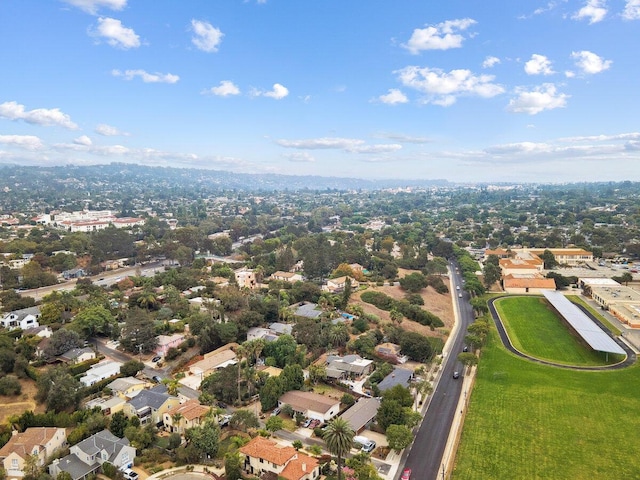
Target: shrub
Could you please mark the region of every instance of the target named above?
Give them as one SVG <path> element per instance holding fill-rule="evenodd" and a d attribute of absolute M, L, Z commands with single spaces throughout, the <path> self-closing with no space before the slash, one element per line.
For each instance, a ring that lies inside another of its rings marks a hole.
<path fill-rule="evenodd" d="M 19 380 L 14 375 L 8 375 L 0 379 L 0 395 L 7 396 L 18 396 L 21 392 L 21 386 Z"/>

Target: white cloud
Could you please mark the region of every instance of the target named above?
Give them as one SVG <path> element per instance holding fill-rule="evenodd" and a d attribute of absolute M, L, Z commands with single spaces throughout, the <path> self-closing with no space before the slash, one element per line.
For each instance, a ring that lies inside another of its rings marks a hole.
<path fill-rule="evenodd" d="M 640 0 L 627 0 L 626 3 L 625 8 L 622 14 L 623 19 L 628 20 L 640 20 Z"/>
<path fill-rule="evenodd" d="M 386 144 L 366 145 L 364 140 L 334 137 L 324 137 L 316 139 L 290 140 L 277 140 L 276 143 L 282 147 L 308 150 L 327 149 L 339 149 L 351 153 L 381 153 L 400 150 L 403 146 L 396 144 Z"/>
<path fill-rule="evenodd" d="M 363 140 L 334 137 L 324 137 L 322 138 L 314 139 L 292 140 L 277 140 L 276 143 L 281 146 L 286 148 L 307 149 L 343 149 L 348 150 L 365 143 Z"/>
<path fill-rule="evenodd" d="M 424 102 L 444 106 L 449 106 L 456 102 L 458 96 L 478 96 L 484 98 L 494 97 L 504 92 L 504 88 L 500 85 L 491 82 L 496 78 L 491 75 L 474 75 L 471 71 L 464 69 L 453 70 L 449 72 L 444 72 L 440 69 L 425 67 L 409 66 L 395 72 L 403 85 L 417 90 L 428 95 Z"/>
<path fill-rule="evenodd" d="M 398 89 L 389 89 L 388 94 L 382 95 L 378 97 L 379 101 L 386 104 L 393 105 L 401 103 L 407 103 L 408 99 L 404 93 Z"/>
<path fill-rule="evenodd" d="M 29 150 L 37 150 L 42 148 L 42 143 L 39 137 L 35 136 L 27 135 L 0 135 L 0 144 L 15 146 Z"/>
<path fill-rule="evenodd" d="M 568 78 L 574 78 L 576 75 L 574 71 L 568 70 L 564 72 L 565 77 Z"/>
<path fill-rule="evenodd" d="M 169 73 L 163 74 L 157 72 L 152 74 L 140 69 L 122 71 L 115 69 L 111 72 L 114 77 L 123 77 L 127 80 L 131 80 L 136 77 L 140 77 L 144 83 L 166 83 L 173 84 L 178 82 L 180 78 L 178 75 L 174 75 Z"/>
<path fill-rule="evenodd" d="M 356 146 L 351 149 L 347 149 L 348 152 L 357 153 L 366 153 L 370 154 L 373 153 L 383 153 L 397 151 L 402 149 L 402 145 L 398 144 L 377 144 L 375 145 L 362 145 Z"/>
<path fill-rule="evenodd" d="M 311 163 L 315 162 L 315 158 L 307 152 L 296 152 L 283 155 L 288 161 L 298 163 Z"/>
<path fill-rule="evenodd" d="M 91 146 L 93 142 L 92 141 L 88 136 L 84 135 L 83 135 L 73 140 L 75 144 L 87 146 Z"/>
<path fill-rule="evenodd" d="M 140 39 L 133 29 L 129 28 L 123 26 L 120 20 L 107 17 L 100 17 L 98 20 L 98 24 L 96 30 L 90 32 L 93 36 L 105 38 L 108 44 L 114 47 L 123 49 L 138 48 L 141 44 Z"/>
<path fill-rule="evenodd" d="M 545 110 L 550 110 L 564 107 L 569 96 L 565 94 L 558 93 L 554 84 L 547 83 L 528 91 L 523 88 L 516 89 L 517 97 L 510 100 L 507 110 L 516 113 L 526 113 L 530 115 L 534 115 Z"/>
<path fill-rule="evenodd" d="M 589 51 L 581 51 L 579 52 L 572 52 L 571 57 L 575 60 L 576 66 L 581 69 L 584 74 L 596 74 L 609 69 L 612 63 L 612 60 L 605 60 L 596 54 Z"/>
<path fill-rule="evenodd" d="M 417 54 L 425 50 L 446 50 L 452 48 L 460 48 L 465 37 L 459 33 L 464 31 L 478 22 L 469 18 L 450 20 L 434 25 L 427 26 L 422 29 L 415 29 L 407 44 L 401 45 L 413 54 Z"/>
<path fill-rule="evenodd" d="M 546 56 L 537 54 L 533 54 L 530 60 L 526 62 L 524 67 L 525 71 L 528 75 L 550 75 L 555 73 L 552 68 L 550 60 Z"/>
<path fill-rule="evenodd" d="M 129 133 L 121 131 L 115 127 L 105 124 L 98 124 L 94 130 L 97 133 L 104 136 L 128 136 Z"/>
<path fill-rule="evenodd" d="M 84 11 L 91 14 L 96 14 L 99 8 L 107 8 L 118 11 L 123 9 L 127 5 L 127 0 L 63 0 L 64 2 L 79 8 Z"/>
<path fill-rule="evenodd" d="M 226 96 L 237 95 L 241 93 L 239 88 L 232 82 L 227 80 L 223 80 L 225 81 L 221 81 L 219 86 L 213 87 L 202 92 L 204 94 L 209 94 L 226 97 Z"/>
<path fill-rule="evenodd" d="M 590 24 L 598 23 L 603 20 L 607 13 L 606 0 L 587 0 L 585 6 L 581 8 L 578 12 L 576 12 L 572 18 L 577 20 L 588 19 Z"/>
<path fill-rule="evenodd" d="M 569 142 L 573 143 L 588 142 L 600 142 L 605 141 L 628 140 L 640 140 L 640 132 L 630 132 L 628 133 L 624 133 L 612 135 L 603 135 L 605 134 L 586 136 L 566 137 L 558 139 L 559 142 Z"/>
<path fill-rule="evenodd" d="M 405 143 L 422 144 L 429 143 L 432 141 L 426 137 L 417 137 L 401 134 L 383 133 L 376 136 L 380 137 L 385 138 L 396 141 L 401 143 Z"/>
<path fill-rule="evenodd" d="M 200 50 L 207 52 L 216 52 L 221 41 L 224 35 L 220 29 L 213 27 L 210 23 L 203 21 L 192 19 L 191 23 L 191 27 L 195 35 L 192 38 L 192 43 Z"/>
<path fill-rule="evenodd" d="M 251 95 L 256 96 L 263 96 L 271 98 L 278 100 L 285 98 L 289 94 L 289 90 L 284 86 L 278 83 L 275 83 L 271 91 L 263 91 L 256 89 L 251 90 Z"/>
<path fill-rule="evenodd" d="M 482 64 L 482 68 L 491 68 L 496 65 L 501 63 L 501 61 L 498 57 L 492 56 L 487 56 L 483 62 Z"/>
<path fill-rule="evenodd" d="M 25 111 L 25 106 L 13 101 L 0 104 L 0 117 L 12 120 L 22 120 L 28 123 L 44 126 L 61 126 L 68 129 L 74 130 L 79 127 L 71 121 L 70 116 L 61 112 L 59 108 L 49 109 L 36 109 L 29 111 Z"/>

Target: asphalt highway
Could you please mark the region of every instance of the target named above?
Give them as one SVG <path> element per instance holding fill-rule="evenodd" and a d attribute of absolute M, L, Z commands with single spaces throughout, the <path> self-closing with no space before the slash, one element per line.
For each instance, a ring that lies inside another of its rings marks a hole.
<path fill-rule="evenodd" d="M 462 278 L 454 262 L 450 262 L 450 269 L 452 277 L 452 296 L 457 305 L 459 314 L 457 319 L 459 326 L 447 347 L 448 351 L 445 355 L 440 379 L 435 387 L 425 415 L 403 466 L 398 469 L 398 479 L 404 467 L 412 468 L 412 478 L 423 480 L 435 480 L 443 477 L 444 464 L 451 459 L 443 457 L 447 440 L 456 414 L 460 414 L 457 410 L 458 401 L 462 393 L 462 377 L 458 379 L 453 378 L 454 370 L 463 374 L 463 365 L 457 361 L 457 357 L 463 350 L 467 326 L 473 322 L 474 318 L 473 311 L 469 302 L 469 295 L 463 288 Z M 458 296 L 457 286 L 459 286 L 463 297 Z"/>

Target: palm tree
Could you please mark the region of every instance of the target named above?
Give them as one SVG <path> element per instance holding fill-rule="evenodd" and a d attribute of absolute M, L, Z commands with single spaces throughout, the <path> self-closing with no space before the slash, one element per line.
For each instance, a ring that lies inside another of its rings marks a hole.
<path fill-rule="evenodd" d="M 342 476 L 342 472 L 341 470 L 343 457 L 348 454 L 353 444 L 353 438 L 355 433 L 346 420 L 338 417 L 329 422 L 323 437 L 327 445 L 328 450 L 332 453 L 336 455 L 337 459 L 338 475 L 338 480 L 341 480 Z"/>

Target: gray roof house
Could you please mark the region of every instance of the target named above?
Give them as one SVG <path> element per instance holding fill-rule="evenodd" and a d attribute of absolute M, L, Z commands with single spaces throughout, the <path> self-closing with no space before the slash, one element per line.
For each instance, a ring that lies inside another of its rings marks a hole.
<path fill-rule="evenodd" d="M 82 348 L 75 348 L 68 351 L 57 357 L 64 362 L 74 364 L 83 362 L 92 359 L 96 359 L 96 354 L 93 349 L 87 347 Z"/>
<path fill-rule="evenodd" d="M 379 399 L 375 398 L 362 397 L 339 417 L 348 422 L 355 433 L 360 433 L 376 416 L 381 403 Z"/>
<path fill-rule="evenodd" d="M 381 381 L 378 385 L 380 392 L 383 392 L 397 385 L 401 385 L 408 388 L 410 380 L 413 378 L 413 371 L 396 367 L 394 367 L 394 370 Z"/>
<path fill-rule="evenodd" d="M 107 430 L 104 430 L 69 448 L 71 453 L 62 459 L 56 460 L 49 466 L 49 472 L 54 478 L 62 471 L 69 473 L 73 480 L 79 480 L 87 478 L 91 473 L 96 473 L 104 462 L 108 462 L 119 468 L 132 466 L 136 455 L 136 449 L 130 445 L 126 438 L 120 439 Z"/>
<path fill-rule="evenodd" d="M 155 425 L 162 423 L 164 413 L 171 408 L 179 404 L 180 400 L 178 397 L 172 396 L 165 392 L 153 390 L 143 390 L 137 395 L 125 404 L 124 409 L 125 414 L 130 417 L 137 416 L 140 420 L 140 424 L 152 423 Z"/>
<path fill-rule="evenodd" d="M 346 355 L 343 357 L 336 355 L 328 355 L 326 361 L 327 365 L 326 370 L 328 377 L 337 379 L 344 378 L 360 378 L 365 375 L 368 375 L 373 370 L 373 361 L 371 360 L 364 359 L 358 355 Z"/>

